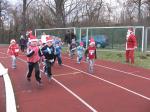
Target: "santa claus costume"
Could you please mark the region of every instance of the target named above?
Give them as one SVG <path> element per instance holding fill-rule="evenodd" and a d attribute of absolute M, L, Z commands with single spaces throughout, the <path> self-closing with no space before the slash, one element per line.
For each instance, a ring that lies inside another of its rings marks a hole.
<path fill-rule="evenodd" d="M 127 32 L 126 41 L 126 52 L 125 57 L 126 55 L 126 61 L 127 63 L 131 62 L 131 64 L 134 64 L 134 51 L 136 47 L 137 49 L 137 44 L 136 37 L 133 31 L 133 28 L 129 28 Z"/>
<path fill-rule="evenodd" d="M 19 46 L 16 42 L 15 39 L 11 39 L 10 44 L 8 48 L 7 53 L 11 55 L 12 61 L 12 68 L 15 69 L 16 69 L 16 60 L 19 53 Z"/>

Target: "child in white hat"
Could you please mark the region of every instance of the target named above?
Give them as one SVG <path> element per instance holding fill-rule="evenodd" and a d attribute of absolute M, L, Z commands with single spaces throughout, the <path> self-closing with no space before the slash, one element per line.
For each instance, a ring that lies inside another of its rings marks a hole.
<path fill-rule="evenodd" d="M 46 39 L 46 45 L 42 48 L 42 52 L 45 58 L 45 71 L 44 71 L 46 75 L 47 73 L 47 75 L 49 82 L 52 78 L 52 73 L 51 68 L 54 62 L 54 49 L 53 45 L 52 41 L 53 43 L 53 38 L 51 36 L 47 36 Z"/>
<path fill-rule="evenodd" d="M 12 68 L 15 69 L 16 69 L 16 60 L 19 53 L 19 46 L 16 42 L 15 39 L 11 39 L 10 44 L 8 48 L 7 53 L 11 55 L 12 61 Z"/>
<path fill-rule="evenodd" d="M 35 77 L 39 86 L 40 85 L 42 84 L 41 79 L 40 73 L 39 62 L 41 54 L 41 53 L 38 46 L 37 45 L 38 40 L 33 34 L 30 38 L 30 44 L 27 49 L 27 55 L 26 53 L 28 65 L 28 72 L 26 77 L 28 81 L 31 81 L 31 78 L 33 69 L 35 69 Z"/>
<path fill-rule="evenodd" d="M 96 48 L 94 38 L 91 38 L 90 41 L 89 45 L 86 52 L 87 52 L 88 62 L 88 69 L 89 73 L 93 73 L 94 71 L 94 64 L 96 57 Z"/>

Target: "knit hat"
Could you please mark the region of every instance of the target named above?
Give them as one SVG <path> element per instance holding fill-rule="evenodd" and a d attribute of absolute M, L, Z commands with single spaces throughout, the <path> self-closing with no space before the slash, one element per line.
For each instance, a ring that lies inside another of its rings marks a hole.
<path fill-rule="evenodd" d="M 54 39 L 50 36 L 47 36 L 46 38 L 46 42 L 52 42 L 53 40 Z"/>
<path fill-rule="evenodd" d="M 83 46 L 83 42 L 80 42 L 80 46 Z"/>
<path fill-rule="evenodd" d="M 16 42 L 15 39 L 11 39 L 10 43 Z"/>
<path fill-rule="evenodd" d="M 93 45 L 94 44 L 95 46 L 95 42 L 93 37 L 91 37 L 90 40 L 90 44 L 88 45 Z"/>

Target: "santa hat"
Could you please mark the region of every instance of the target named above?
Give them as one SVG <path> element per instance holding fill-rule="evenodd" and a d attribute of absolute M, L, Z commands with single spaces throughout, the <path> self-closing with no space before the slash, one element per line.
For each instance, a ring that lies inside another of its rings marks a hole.
<path fill-rule="evenodd" d="M 129 29 L 128 27 L 128 32 L 133 33 L 133 28 L 131 26 Z"/>
<path fill-rule="evenodd" d="M 80 42 L 80 46 L 83 46 L 83 42 Z"/>
<path fill-rule="evenodd" d="M 31 35 L 29 39 L 29 42 L 37 41 L 39 40 L 35 37 L 37 36 Z"/>
<path fill-rule="evenodd" d="M 46 42 L 52 42 L 53 40 L 54 39 L 50 36 L 47 36 L 46 38 Z"/>
<path fill-rule="evenodd" d="M 26 33 L 27 37 L 28 36 L 32 35 L 32 30 L 28 30 Z"/>
<path fill-rule="evenodd" d="M 95 46 L 95 42 L 93 37 L 91 37 L 90 40 L 90 44 L 88 45 L 93 45 L 94 44 Z"/>
<path fill-rule="evenodd" d="M 15 39 L 11 39 L 10 43 L 16 42 Z"/>

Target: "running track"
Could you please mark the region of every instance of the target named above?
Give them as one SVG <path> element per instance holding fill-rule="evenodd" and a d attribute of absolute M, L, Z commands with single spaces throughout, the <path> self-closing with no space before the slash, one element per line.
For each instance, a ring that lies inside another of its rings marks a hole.
<path fill-rule="evenodd" d="M 24 55 L 20 55 L 17 61 L 17 69 L 11 69 L 11 62 L 10 58 L 6 53 L 6 48 L 1 46 L 0 51 L 0 62 L 8 69 L 8 73 L 10 77 L 14 91 L 16 103 L 17 107 L 16 107 L 18 112 L 90 112 L 94 111 L 101 112 L 150 112 L 150 91 L 149 87 L 150 83 L 150 70 L 148 70 L 131 66 L 131 65 L 115 63 L 105 61 L 97 60 L 95 67 L 95 73 L 92 75 L 87 72 L 87 64 L 84 62 L 79 65 L 75 62 L 77 61 L 69 59 L 67 55 L 63 55 L 63 66 L 58 66 L 60 65 L 55 64 L 52 69 L 54 77 L 52 81 L 48 83 L 47 77 L 43 74 L 41 66 L 41 73 L 43 84 L 43 86 L 37 86 L 33 73 L 32 82 L 28 82 L 25 78 L 27 70 L 26 58 Z M 0 112 L 6 112 L 5 97 L 6 99 L 3 77 L 0 77 Z"/>

